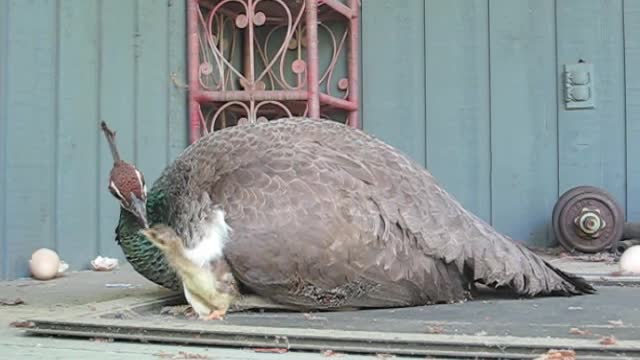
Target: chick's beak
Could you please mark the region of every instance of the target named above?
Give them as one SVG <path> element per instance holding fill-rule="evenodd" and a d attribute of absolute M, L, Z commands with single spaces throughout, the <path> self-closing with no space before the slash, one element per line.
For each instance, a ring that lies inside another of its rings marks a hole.
<path fill-rule="evenodd" d="M 146 211 L 146 203 L 142 200 L 135 196 L 131 196 L 131 204 L 130 209 L 134 214 L 137 218 L 140 223 L 145 229 L 149 228 Z"/>

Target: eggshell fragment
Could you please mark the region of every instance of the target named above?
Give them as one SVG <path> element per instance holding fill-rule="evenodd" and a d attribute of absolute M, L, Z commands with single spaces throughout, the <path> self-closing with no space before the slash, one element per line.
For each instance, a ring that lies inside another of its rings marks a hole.
<path fill-rule="evenodd" d="M 67 263 L 61 260 L 60 261 L 58 271 L 58 275 L 62 275 L 64 272 L 68 270 L 69 266 Z"/>
<path fill-rule="evenodd" d="M 118 260 L 114 258 L 102 257 L 103 256 L 97 256 L 93 261 L 92 259 L 91 263 L 93 270 L 98 271 L 109 271 L 117 267 L 118 265 Z"/>
<path fill-rule="evenodd" d="M 622 255 L 619 261 L 619 265 L 621 273 L 630 274 L 640 274 L 640 245 L 636 245 L 627 249 Z"/>
<path fill-rule="evenodd" d="M 30 270 L 33 277 L 39 280 L 48 280 L 57 276 L 60 268 L 60 259 L 58 255 L 55 251 L 46 248 L 42 248 L 37 250 L 33 253 L 29 262 Z"/>

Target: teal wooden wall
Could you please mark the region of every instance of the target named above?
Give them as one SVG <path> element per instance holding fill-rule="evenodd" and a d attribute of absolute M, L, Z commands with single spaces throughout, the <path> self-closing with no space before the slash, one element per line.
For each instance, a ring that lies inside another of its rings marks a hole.
<path fill-rule="evenodd" d="M 364 0 L 363 5 L 363 125 L 366 130 L 397 146 L 428 168 L 463 205 L 513 238 L 538 246 L 555 243 L 549 228 L 551 210 L 560 193 L 576 185 L 589 184 L 605 188 L 613 194 L 626 211 L 629 220 L 640 220 L 640 15 L 640 0 Z M 564 64 L 577 63 L 581 59 L 595 64 L 596 109 L 566 111 L 562 100 L 561 74 Z"/>
<path fill-rule="evenodd" d="M 74 270 L 86 268 L 90 260 L 98 254 L 122 258 L 122 253 L 114 241 L 114 230 L 119 212 L 117 203 L 107 191 L 107 180 L 112 161 L 98 124 L 103 119 L 117 131 L 117 138 L 123 157 L 138 164 L 150 182 L 156 178 L 165 165 L 187 145 L 186 92 L 172 82 L 172 73 L 179 82 L 185 83 L 186 50 L 185 45 L 185 2 L 180 0 L 2 0 L 0 4 L 0 207 L 1 274 L 4 279 L 27 275 L 27 262 L 33 250 L 40 247 L 55 248 Z"/>
<path fill-rule="evenodd" d="M 640 59 L 640 0 L 364 0 L 362 6 L 362 116 L 364 129 L 393 144 L 430 169 L 448 190 L 472 211 L 512 237 L 536 246 L 554 243 L 548 225 L 552 207 L 560 193 L 578 184 L 591 184 L 609 189 L 626 210 L 629 219 L 640 220 Z M 187 145 L 186 94 L 178 84 L 185 82 L 185 5 L 184 0 L 3 0 L 0 5 L 0 273 L 5 279 L 26 275 L 29 255 L 38 247 L 55 247 L 74 269 L 85 268 L 96 254 L 123 258 L 113 239 L 119 206 L 105 189 L 111 159 L 97 123 L 104 119 L 118 131 L 118 141 L 124 157 L 137 163 L 150 182 Z M 597 102 L 594 110 L 566 111 L 563 105 L 560 77 L 563 65 L 581 59 L 595 63 Z"/>

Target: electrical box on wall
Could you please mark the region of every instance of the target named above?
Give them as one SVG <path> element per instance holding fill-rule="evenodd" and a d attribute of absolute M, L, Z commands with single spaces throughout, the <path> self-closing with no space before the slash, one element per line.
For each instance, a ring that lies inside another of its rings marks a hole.
<path fill-rule="evenodd" d="M 595 107 L 594 65 L 592 64 L 581 61 L 576 64 L 566 64 L 564 67 L 564 75 L 565 105 L 567 109 L 591 109 Z"/>

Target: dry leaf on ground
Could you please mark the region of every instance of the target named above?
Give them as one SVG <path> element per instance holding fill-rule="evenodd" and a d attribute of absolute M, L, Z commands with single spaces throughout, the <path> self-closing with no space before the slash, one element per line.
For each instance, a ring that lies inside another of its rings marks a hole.
<path fill-rule="evenodd" d="M 592 335 L 592 333 L 590 331 L 577 328 L 574 327 L 569 330 L 569 333 L 574 335 L 587 336 Z"/>
<path fill-rule="evenodd" d="M 576 351 L 563 349 L 563 350 L 550 349 L 548 352 L 536 358 L 535 360 L 575 360 L 576 356 L 575 352 Z"/>
<path fill-rule="evenodd" d="M 11 322 L 10 325 L 11 327 L 20 328 L 30 328 L 35 326 L 35 324 L 33 322 L 29 321 L 13 321 L 15 322 Z"/>
<path fill-rule="evenodd" d="M 612 336 L 605 336 L 600 339 L 599 343 L 602 345 L 614 345 L 618 342 L 617 341 L 614 336 L 610 335 Z"/>
<path fill-rule="evenodd" d="M 9 306 L 22 305 L 26 303 L 20 298 L 18 297 L 14 299 L 0 299 L 0 305 L 7 306 Z"/>

